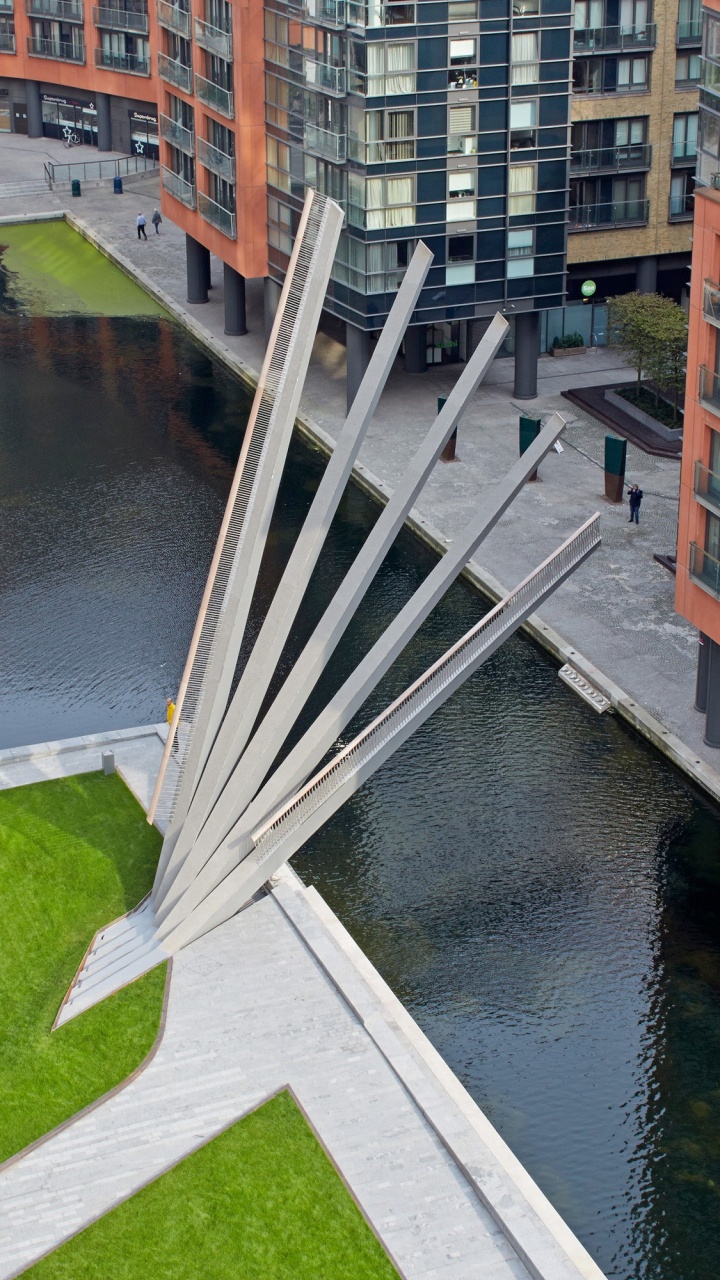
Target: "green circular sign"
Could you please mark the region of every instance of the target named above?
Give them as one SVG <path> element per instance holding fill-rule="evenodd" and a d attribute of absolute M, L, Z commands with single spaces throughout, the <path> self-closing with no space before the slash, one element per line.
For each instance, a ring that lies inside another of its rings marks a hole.
<path fill-rule="evenodd" d="M 588 298 L 592 297 L 595 293 L 597 287 L 595 282 L 591 280 L 586 280 L 581 287 L 581 293 L 583 297 Z"/>

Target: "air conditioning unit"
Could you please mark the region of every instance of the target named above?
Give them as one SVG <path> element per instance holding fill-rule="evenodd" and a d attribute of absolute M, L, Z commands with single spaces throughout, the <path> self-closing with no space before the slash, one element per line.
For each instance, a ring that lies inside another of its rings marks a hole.
<path fill-rule="evenodd" d="M 711 175 L 710 181 L 712 187 L 716 189 L 720 189 L 720 171 Z"/>

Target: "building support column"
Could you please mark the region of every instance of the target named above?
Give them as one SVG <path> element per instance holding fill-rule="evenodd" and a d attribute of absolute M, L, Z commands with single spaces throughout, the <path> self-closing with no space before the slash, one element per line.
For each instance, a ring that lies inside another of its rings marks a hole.
<path fill-rule="evenodd" d="M 404 339 L 404 368 L 406 373 L 416 374 L 427 372 L 427 325 L 415 325 L 407 328 Z"/>
<path fill-rule="evenodd" d="M 108 93 L 97 93 L 96 98 L 98 137 L 98 151 L 112 151 L 111 117 L 111 99 Z"/>
<path fill-rule="evenodd" d="M 246 314 L 245 277 L 228 264 L 224 263 L 223 271 L 224 289 L 224 306 L 225 322 L 224 331 L 226 335 L 235 336 L 241 336 L 247 334 Z"/>
<path fill-rule="evenodd" d="M 711 639 L 700 631 L 699 639 L 697 663 L 695 703 L 695 709 L 703 714 L 707 711 L 708 680 Z"/>
<path fill-rule="evenodd" d="M 346 322 L 346 386 L 347 406 L 348 412 L 352 405 L 370 361 L 371 342 L 369 332 Z"/>
<path fill-rule="evenodd" d="M 534 399 L 537 395 L 537 374 L 540 340 L 540 316 L 538 311 L 519 312 L 515 318 L 514 388 L 513 393 L 514 397 L 521 400 Z"/>
<path fill-rule="evenodd" d="M 704 740 L 707 745 L 714 748 L 720 748 L 720 646 L 707 636 L 703 647 L 708 650 L 706 692 L 706 720 L 704 736 Z"/>
<path fill-rule="evenodd" d="M 657 292 L 657 257 L 654 255 L 638 259 L 636 274 L 636 291 L 642 294 L 648 294 Z"/>
<path fill-rule="evenodd" d="M 269 342 L 281 294 L 281 287 L 273 280 L 269 277 L 264 277 L 264 294 L 263 298 L 264 318 L 264 327 L 265 341 L 266 347 Z"/>
<path fill-rule="evenodd" d="M 208 303 L 209 256 L 209 250 L 201 244 L 186 232 L 187 299 L 189 303 Z"/>
<path fill-rule="evenodd" d="M 28 136 L 32 138 L 43 136 L 42 110 L 39 82 L 32 80 L 26 80 L 26 92 Z"/>

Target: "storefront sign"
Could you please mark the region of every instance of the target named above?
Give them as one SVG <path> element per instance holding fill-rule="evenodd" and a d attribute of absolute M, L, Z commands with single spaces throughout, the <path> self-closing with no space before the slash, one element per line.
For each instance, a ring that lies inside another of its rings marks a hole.
<path fill-rule="evenodd" d="M 581 286 L 580 292 L 584 298 L 590 298 L 595 294 L 597 286 L 595 282 L 591 280 L 586 280 Z"/>

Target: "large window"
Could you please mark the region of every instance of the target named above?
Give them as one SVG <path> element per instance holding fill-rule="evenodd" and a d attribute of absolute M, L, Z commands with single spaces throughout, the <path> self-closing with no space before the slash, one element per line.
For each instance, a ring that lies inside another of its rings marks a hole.
<path fill-rule="evenodd" d="M 360 293 L 371 294 L 394 292 L 398 289 L 412 256 L 414 241 L 391 241 L 372 244 L 367 244 L 343 233 L 340 238 L 332 273 L 333 278 Z"/>
<path fill-rule="evenodd" d="M 410 226 L 415 224 L 414 175 L 404 175 L 396 177 L 368 178 L 366 184 L 366 229 L 373 230 Z"/>
<path fill-rule="evenodd" d="M 536 99 L 526 100 L 516 100 L 510 102 L 510 146 L 511 150 L 536 147 L 537 143 L 537 129 L 538 103 Z"/>
<path fill-rule="evenodd" d="M 701 67 L 700 54 L 699 53 L 689 53 L 679 54 L 676 56 L 675 79 L 676 86 L 698 83 L 700 79 Z"/>
<path fill-rule="evenodd" d="M 509 169 L 509 185 L 508 212 L 510 216 L 532 213 L 535 211 L 536 171 L 535 165 L 530 164 L 526 165 L 511 165 Z"/>
<path fill-rule="evenodd" d="M 267 136 L 267 143 L 268 184 L 286 192 L 290 192 L 290 168 L 289 147 L 285 144 L 280 142 L 272 136 Z"/>
<path fill-rule="evenodd" d="M 643 55 L 638 57 L 625 57 L 617 59 L 617 92 L 623 92 L 646 90 L 649 86 L 649 59 Z"/>
<path fill-rule="evenodd" d="M 366 163 L 370 164 L 391 161 L 413 159 L 415 155 L 415 109 L 406 110 L 378 110 L 365 113 L 366 149 Z"/>
<path fill-rule="evenodd" d="M 447 286 L 473 284 L 475 280 L 475 269 L 474 254 L 475 244 L 473 235 L 458 235 L 448 237 L 447 245 L 446 272 L 446 278 L 445 282 Z"/>
<path fill-rule="evenodd" d="M 387 96 L 413 93 L 415 89 L 415 43 L 394 43 L 372 42 L 367 45 L 367 96 Z"/>
<path fill-rule="evenodd" d="M 538 32 L 526 32 L 512 35 L 511 54 L 511 85 L 536 84 L 539 78 Z"/>
<path fill-rule="evenodd" d="M 534 231 L 531 227 L 527 229 L 514 230 L 508 231 L 507 242 L 507 279 L 530 277 L 534 275 Z"/>
<path fill-rule="evenodd" d="M 449 153 L 458 153 L 466 155 L 474 154 L 477 150 L 477 108 L 473 105 L 464 104 L 459 106 L 450 106 L 448 110 L 448 139 L 447 148 Z"/>
<path fill-rule="evenodd" d="M 475 201 L 477 170 L 453 170 L 448 173 L 448 198 L 446 208 L 446 222 L 452 222 L 467 221 L 475 218 Z"/>
<path fill-rule="evenodd" d="M 694 159 L 696 155 L 698 142 L 698 112 L 675 114 L 673 125 L 673 144 L 672 157 L 675 162 Z"/>

